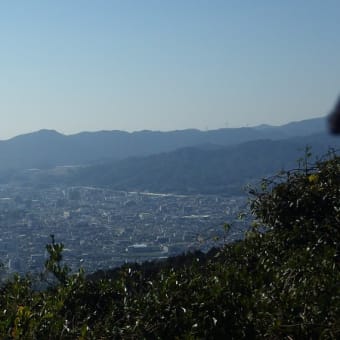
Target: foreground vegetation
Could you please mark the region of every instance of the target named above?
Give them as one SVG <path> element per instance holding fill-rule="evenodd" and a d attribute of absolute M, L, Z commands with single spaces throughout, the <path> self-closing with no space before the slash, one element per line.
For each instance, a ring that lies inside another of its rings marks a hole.
<path fill-rule="evenodd" d="M 256 220 L 244 240 L 213 250 L 207 254 L 200 253 L 184 255 L 161 263 L 146 263 L 142 265 L 127 265 L 117 270 L 86 278 L 81 271 L 72 275 L 62 261 L 62 245 L 54 242 L 47 246 L 50 257 L 39 283 L 46 282 L 50 287 L 37 289 L 37 282 L 31 278 L 14 277 L 3 285 L 0 296 L 0 338 L 29 339 L 110 339 L 114 338 L 143 339 L 185 339 L 268 338 L 307 339 L 340 337 L 340 232 L 340 158 L 334 155 L 309 167 L 307 158 L 300 168 L 263 181 L 260 189 L 251 191 L 250 208 Z"/>

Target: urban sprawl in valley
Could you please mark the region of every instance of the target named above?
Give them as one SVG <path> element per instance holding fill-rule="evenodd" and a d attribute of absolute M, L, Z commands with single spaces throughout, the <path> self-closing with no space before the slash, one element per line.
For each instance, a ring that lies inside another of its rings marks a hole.
<path fill-rule="evenodd" d="M 0 189 L 0 224 L 2 232 L 0 238 L 0 254 L 8 273 L 15 272 L 21 273 L 42 271 L 47 255 L 45 247 L 51 240 L 50 235 L 55 235 L 55 241 L 64 243 L 64 258 L 66 263 L 75 270 L 82 266 L 87 272 L 116 267 L 124 263 L 158 259 L 197 249 L 206 251 L 215 245 L 241 238 L 247 225 L 247 220 L 237 220 L 238 213 L 247 205 L 245 197 L 232 197 L 212 195 L 177 195 L 114 191 L 107 189 L 88 187 L 68 187 L 38 188 L 8 185 L 2 185 Z M 232 229 L 226 235 L 223 224 L 232 222 Z"/>

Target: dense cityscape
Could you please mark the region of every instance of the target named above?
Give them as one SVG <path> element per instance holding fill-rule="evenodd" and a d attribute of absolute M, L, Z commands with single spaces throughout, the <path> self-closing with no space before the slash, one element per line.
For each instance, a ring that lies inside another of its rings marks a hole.
<path fill-rule="evenodd" d="M 0 219 L 1 233 L 0 240 L 1 258 L 7 272 L 25 273 L 42 271 L 47 257 L 45 247 L 51 240 L 53 234 L 56 241 L 64 244 L 64 260 L 74 270 L 82 267 L 88 272 L 116 267 L 126 262 L 140 262 L 145 260 L 160 259 L 173 255 L 198 249 L 206 251 L 215 245 L 241 238 L 249 221 L 236 219 L 238 215 L 245 206 L 245 197 L 232 197 L 212 195 L 177 195 L 115 191 L 107 189 L 90 187 L 65 187 L 37 188 L 7 185 L 0 187 Z M 224 223 L 231 223 L 231 229 L 227 234 L 223 227 Z"/>

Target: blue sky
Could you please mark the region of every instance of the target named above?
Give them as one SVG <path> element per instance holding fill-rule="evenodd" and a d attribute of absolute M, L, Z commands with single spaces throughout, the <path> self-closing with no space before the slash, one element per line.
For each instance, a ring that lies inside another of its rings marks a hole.
<path fill-rule="evenodd" d="M 148 0 L 94 1 L 81 0 L 7 1 L 0 1 L 0 139 L 44 128 L 54 129 L 67 134 L 85 131 L 120 129 L 130 131 L 146 129 L 157 130 L 169 130 L 190 128 L 209 129 L 253 125 L 264 123 L 275 124 L 321 116 L 329 112 L 340 92 L 340 1 L 323 0 L 293 1 L 230 1 Z"/>

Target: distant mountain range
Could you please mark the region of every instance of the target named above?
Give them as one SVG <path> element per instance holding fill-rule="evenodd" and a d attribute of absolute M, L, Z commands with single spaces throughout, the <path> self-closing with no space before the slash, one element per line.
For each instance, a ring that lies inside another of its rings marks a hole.
<path fill-rule="evenodd" d="M 298 159 L 304 156 L 305 145 L 311 146 L 313 156 L 310 161 L 315 160 L 315 156 L 325 154 L 329 147 L 340 148 L 340 140 L 323 133 L 302 137 L 293 137 L 288 139 L 275 141 L 271 140 L 260 140 L 247 142 L 232 146 L 211 148 L 191 147 L 179 149 L 171 152 L 158 154 L 145 157 L 132 158 L 78 169 L 75 173 L 66 178 L 69 184 L 78 185 L 88 185 L 108 187 L 119 190 L 162 192 L 169 192 L 186 194 L 199 193 L 207 194 L 212 193 L 239 194 L 245 185 L 255 180 L 275 173 L 283 169 L 289 170 L 298 166 Z"/>
<path fill-rule="evenodd" d="M 0 141 L 0 170 L 11 170 L 31 168 L 50 168 L 63 165 L 81 165 L 95 163 L 99 161 L 121 160 L 131 157 L 137 157 L 172 151 L 180 148 L 202 146 L 209 148 L 213 145 L 227 146 L 239 144 L 244 142 L 264 139 L 277 140 L 300 136 L 306 136 L 316 133 L 325 132 L 325 118 L 317 118 L 299 122 L 295 122 L 280 126 L 273 126 L 263 125 L 255 127 L 237 128 L 228 128 L 208 131 L 192 130 L 193 129 L 166 132 L 152 131 L 143 131 L 130 133 L 121 131 L 84 132 L 73 135 L 64 135 L 52 130 L 45 130 L 18 136 L 8 140 Z"/>
<path fill-rule="evenodd" d="M 35 145 L 49 155 L 50 168 L 46 167 L 47 161 L 41 155 L 37 163 L 32 162 L 31 167 L 39 167 L 39 162 L 45 161 L 45 169 L 39 170 L 27 170 L 16 172 L 11 171 L 7 176 L 3 176 L 3 181 L 12 181 L 40 185 L 58 184 L 100 186 L 118 190 L 160 192 L 167 192 L 187 194 L 199 193 L 206 194 L 211 193 L 240 194 L 244 186 L 266 176 L 271 175 L 282 169 L 296 168 L 298 159 L 304 156 L 304 150 L 307 145 L 312 147 L 313 157 L 325 154 L 330 147 L 336 149 L 340 149 L 340 138 L 336 138 L 325 132 L 324 118 L 292 123 L 278 127 L 264 126 L 236 129 L 224 129 L 204 132 L 195 130 L 188 130 L 169 132 L 155 132 L 147 131 L 134 133 L 112 132 L 84 133 L 72 136 L 65 136 L 49 131 L 41 131 L 37 133 L 18 137 L 14 139 L 18 145 L 24 141 L 28 149 Z M 79 165 L 74 167 L 54 167 L 54 165 L 63 165 L 62 159 L 68 159 L 63 163 Z M 75 150 L 81 150 L 73 160 L 71 155 L 78 152 Z M 37 141 L 44 139 L 44 145 L 40 145 Z M 63 143 L 64 147 L 60 149 L 55 146 Z M 60 155 L 58 162 L 52 155 Z M 123 155 L 127 151 L 125 159 Z M 127 144 L 126 148 L 123 139 Z"/>

